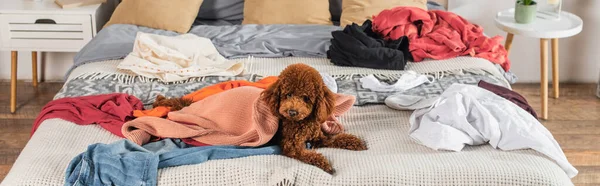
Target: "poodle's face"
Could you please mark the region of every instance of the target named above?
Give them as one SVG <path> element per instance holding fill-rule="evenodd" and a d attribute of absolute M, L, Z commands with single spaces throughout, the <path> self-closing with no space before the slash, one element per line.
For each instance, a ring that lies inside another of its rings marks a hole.
<path fill-rule="evenodd" d="M 263 95 L 264 97 L 271 106 L 272 111 L 285 119 L 293 121 L 301 121 L 307 119 L 314 119 L 321 122 L 325 120 L 332 112 L 334 102 L 333 95 L 324 84 L 321 75 L 313 68 L 309 66 L 301 64 L 294 64 L 285 69 L 280 75 L 278 81 L 266 90 Z"/>
<path fill-rule="evenodd" d="M 313 82 L 302 81 L 296 78 L 287 78 L 281 81 L 283 82 L 283 87 L 288 87 L 280 90 L 280 94 L 281 94 L 278 112 L 284 117 L 289 120 L 295 121 L 299 121 L 304 119 L 309 116 L 312 112 L 314 104 L 316 97 L 314 94 L 316 87 Z"/>

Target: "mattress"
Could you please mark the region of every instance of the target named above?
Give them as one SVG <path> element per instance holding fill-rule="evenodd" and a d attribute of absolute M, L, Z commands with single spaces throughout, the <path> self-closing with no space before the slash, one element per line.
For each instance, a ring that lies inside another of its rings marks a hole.
<path fill-rule="evenodd" d="M 348 93 L 356 96 L 371 95 L 368 101 L 358 101 L 350 111 L 339 118 L 345 126 L 346 132 L 354 134 L 365 140 L 369 149 L 361 152 L 325 148 L 316 150 L 328 158 L 336 172 L 330 175 L 317 168 L 280 155 L 255 156 L 224 160 L 214 160 L 199 164 L 159 169 L 158 185 L 562 185 L 573 185 L 570 179 L 558 165 L 548 158 L 532 150 L 501 151 L 485 145 L 467 147 L 460 152 L 436 151 L 419 144 L 408 136 L 410 112 L 393 110 L 381 104 L 381 99 L 372 97 L 373 93 L 361 89 L 356 79 L 366 72 L 357 72 L 343 76 L 335 76 L 341 93 Z M 44 121 L 23 150 L 5 179 L 1 184 L 6 186 L 27 185 L 63 185 L 66 167 L 73 157 L 84 151 L 88 145 L 96 143 L 110 143 L 121 139 L 96 125 L 83 126 L 59 119 L 51 119 Z M 133 82 L 124 81 L 122 76 L 82 76 L 76 72 L 94 72 L 99 70 L 96 65 L 101 65 L 109 69 L 114 67 L 115 63 L 107 62 L 86 64 L 75 69 L 56 98 L 119 92 L 139 96 L 146 105 L 151 103 L 156 94 L 170 93 L 169 97 L 183 95 L 204 86 L 232 79 L 219 77 L 205 78 L 179 84 L 169 84 L 153 81 L 132 80 Z M 494 68 L 489 62 L 479 71 L 465 71 L 438 76 L 437 83 L 418 87 L 414 94 L 430 96 L 439 95 L 443 89 L 453 83 L 475 84 L 481 79 L 497 84 L 508 86 L 502 76 L 482 70 Z M 330 68 L 332 73 L 344 69 L 332 65 L 320 67 L 316 62 L 307 61 L 307 64 L 315 66 L 322 71 Z M 252 80 L 260 75 L 245 77 L 235 77 Z M 384 71 L 374 71 L 367 74 L 385 74 Z M 274 60 L 292 60 L 295 58 L 279 58 Z M 478 60 L 475 58 L 463 58 L 462 60 Z M 271 73 L 275 73 L 283 69 L 273 69 Z"/>

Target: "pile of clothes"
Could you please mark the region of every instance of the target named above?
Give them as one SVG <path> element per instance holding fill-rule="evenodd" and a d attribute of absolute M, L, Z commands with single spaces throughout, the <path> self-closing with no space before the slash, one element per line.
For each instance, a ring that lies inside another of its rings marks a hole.
<path fill-rule="evenodd" d="M 497 149 L 506 150 L 532 149 L 544 155 L 553 160 L 566 172 L 569 177 L 574 177 L 578 172 L 568 161 L 559 145 L 552 135 L 537 119 L 537 114 L 524 97 L 510 89 L 483 81 L 479 81 L 477 85 L 470 85 L 458 83 L 453 84 L 443 92 L 440 96 L 428 98 L 424 96 L 407 94 L 404 92 L 421 83 L 431 83 L 426 75 L 409 74 L 409 78 L 401 79 L 390 85 L 380 82 L 374 76 L 368 76 L 360 79 L 361 86 L 377 92 L 397 91 L 398 93 L 386 98 L 385 103 L 391 108 L 399 110 L 414 110 L 409 120 L 411 127 L 409 131 L 409 136 L 421 144 L 435 150 L 461 151 L 467 145 L 479 145 L 488 144 Z"/>
<path fill-rule="evenodd" d="M 93 144 L 71 161 L 67 170 L 66 181 L 69 185 L 91 185 L 99 183 L 111 183 L 115 185 L 128 185 L 141 182 L 150 185 L 156 185 L 157 169 L 167 167 L 202 163 L 208 160 L 234 158 L 261 155 L 280 154 L 280 147 L 272 140 L 279 126 L 279 119 L 273 115 L 267 103 L 260 98 L 261 93 L 279 78 L 276 76 L 269 76 L 254 82 L 243 80 L 226 81 L 202 88 L 182 97 L 190 100 L 191 104 L 177 110 L 166 106 L 156 106 L 151 109 L 145 110 L 141 101 L 136 97 L 122 93 L 106 94 L 57 99 L 47 104 L 38 116 L 34 124 L 31 135 L 33 135 L 42 122 L 47 119 L 58 118 L 81 125 L 97 124 L 111 133 L 125 139 L 109 144 Z M 323 123 L 324 132 L 332 135 L 343 131 L 337 130 L 327 130 L 324 128 L 332 128 L 331 124 L 341 125 L 335 128 L 343 128 L 336 117 L 348 111 L 355 100 L 353 96 L 335 93 L 336 98 L 335 111 L 329 119 Z M 130 174 L 114 174 L 116 169 L 133 173 Z M 331 76 L 322 76 L 329 83 Z"/>
<path fill-rule="evenodd" d="M 336 65 L 343 66 L 353 66 L 380 69 L 403 70 L 407 62 L 406 58 L 410 56 L 408 48 L 408 40 L 404 37 L 394 40 L 385 40 L 373 32 L 371 21 L 367 20 L 360 26 L 354 23 L 345 27 L 345 29 L 341 31 L 333 31 L 332 34 L 331 45 L 327 53 L 328 58 Z"/>
<path fill-rule="evenodd" d="M 498 36 L 490 38 L 484 35 L 482 27 L 471 23 L 454 13 L 441 10 L 434 10 L 428 11 L 413 7 L 398 7 L 385 10 L 374 16 L 372 22 L 368 20 L 360 26 L 355 23 L 346 26 L 343 31 L 332 31 L 333 38 L 327 55 L 333 64 L 341 66 L 355 66 L 380 69 L 403 70 L 408 59 L 418 62 L 428 59 L 447 59 L 459 56 L 470 56 L 484 58 L 502 66 L 505 71 L 510 70 L 510 63 L 507 52 L 501 43 L 502 37 Z"/>
<path fill-rule="evenodd" d="M 82 125 L 94 123 L 99 125 L 108 131 L 120 137 L 126 138 L 139 145 L 168 138 L 180 139 L 188 145 L 195 146 L 220 145 L 229 145 L 254 147 L 265 145 L 275 134 L 278 124 L 278 118 L 272 115 L 264 101 L 259 98 L 262 91 L 267 88 L 279 78 L 275 76 L 268 76 L 256 82 L 241 80 L 226 81 L 202 88 L 182 97 L 190 100 L 192 104 L 179 110 L 174 110 L 165 106 L 157 106 L 145 111 L 140 100 L 133 96 L 121 93 L 107 94 L 58 99 L 50 102 L 44 107 L 34 123 L 31 136 L 45 119 L 58 118 Z M 354 100 L 353 96 L 336 93 L 336 113 L 344 113 L 350 109 L 345 102 Z M 332 121 L 325 121 L 323 125 L 334 123 L 335 117 L 330 117 Z M 329 77 L 323 75 L 324 80 Z"/>
<path fill-rule="evenodd" d="M 430 107 L 414 111 L 410 118 L 411 127 L 409 131 L 409 135 L 423 145 L 436 150 L 460 151 L 467 145 L 479 145 L 488 144 L 494 148 L 509 151 L 509 150 L 532 149 L 555 161 L 566 173 L 571 178 L 578 174 L 577 170 L 570 164 L 560 146 L 549 131 L 537 120 L 535 112 L 520 95 L 502 87 L 489 84 L 485 82 L 480 82 L 479 86 L 463 84 L 454 84 L 442 93 Z"/>

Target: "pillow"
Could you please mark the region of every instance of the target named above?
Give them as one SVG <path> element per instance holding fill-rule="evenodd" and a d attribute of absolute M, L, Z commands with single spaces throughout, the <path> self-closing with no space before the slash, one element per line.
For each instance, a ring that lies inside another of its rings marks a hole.
<path fill-rule="evenodd" d="M 342 10 L 342 0 L 329 0 L 330 6 L 330 10 L 332 18 L 331 18 L 334 22 L 338 21 L 339 23 Z M 438 3 L 434 1 L 428 0 L 427 3 L 427 9 L 430 10 L 445 10 L 444 6 L 443 6 Z"/>
<path fill-rule="evenodd" d="M 331 25 L 331 15 L 329 11 L 329 0 L 245 0 L 244 7 L 244 19 L 242 24 L 324 24 Z"/>
<path fill-rule="evenodd" d="M 196 19 L 199 20 L 239 20 L 243 19 L 244 0 L 204 0 L 200 8 L 198 15 Z"/>
<path fill-rule="evenodd" d="M 203 0 L 124 0 L 117 6 L 110 19 L 104 27 L 114 24 L 129 24 L 148 27 L 158 29 L 173 31 L 180 33 L 187 33 L 191 27 L 198 13 Z"/>
<path fill-rule="evenodd" d="M 329 0 L 329 9 L 332 17 L 331 20 L 335 22 L 336 21 L 340 21 L 340 17 L 342 12 L 342 0 Z"/>
<path fill-rule="evenodd" d="M 375 15 L 384 10 L 399 6 L 409 6 L 421 8 L 427 11 L 427 0 L 342 0 L 342 11 L 340 21 L 340 26 L 344 27 L 349 24 L 356 23 L 360 25 L 365 21 L 372 18 L 373 15 Z"/>

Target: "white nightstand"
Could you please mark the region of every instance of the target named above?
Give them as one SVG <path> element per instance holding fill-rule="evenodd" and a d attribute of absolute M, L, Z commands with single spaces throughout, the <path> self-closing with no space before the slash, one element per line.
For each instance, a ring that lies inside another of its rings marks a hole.
<path fill-rule="evenodd" d="M 548 40 L 552 40 L 552 56 L 553 94 L 554 98 L 559 98 L 559 84 L 558 55 L 559 51 L 558 46 L 558 39 L 574 36 L 582 31 L 583 23 L 582 19 L 575 15 L 565 11 L 561 11 L 561 20 L 543 19 L 544 13 L 537 12 L 538 16 L 531 24 L 519 24 L 515 22 L 514 15 L 514 8 L 506 10 L 497 13 L 495 20 L 496 26 L 508 33 L 506 40 L 505 47 L 508 52 L 510 50 L 514 34 L 530 37 L 540 38 L 541 77 L 540 81 L 542 102 L 541 103 L 542 110 L 541 117 L 543 119 L 548 119 L 548 79 L 547 75 L 548 65 Z"/>
<path fill-rule="evenodd" d="M 11 97 L 10 101 L 11 113 L 16 112 L 16 95 L 17 65 L 18 51 L 32 51 L 32 64 L 33 86 L 37 88 L 37 52 L 77 52 L 88 42 L 94 37 L 97 32 L 106 22 L 110 18 L 110 14 L 114 8 L 104 5 L 92 5 L 69 9 L 63 9 L 56 5 L 53 0 L 43 0 L 39 1 L 29 0 L 0 0 L 0 50 L 11 51 Z"/>

